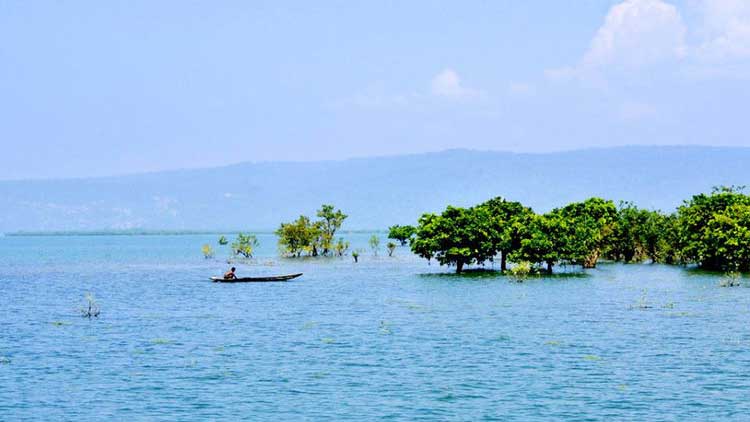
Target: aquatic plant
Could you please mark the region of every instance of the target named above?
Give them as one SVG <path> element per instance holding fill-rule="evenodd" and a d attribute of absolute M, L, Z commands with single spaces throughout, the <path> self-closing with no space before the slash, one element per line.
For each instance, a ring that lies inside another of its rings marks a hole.
<path fill-rule="evenodd" d="M 374 233 L 370 238 L 368 242 L 368 243 L 370 247 L 373 252 L 373 255 L 377 256 L 378 254 L 378 249 L 380 244 L 380 240 L 378 236 Z"/>
<path fill-rule="evenodd" d="M 258 247 L 259 243 L 255 235 L 249 234 L 239 233 L 236 240 L 231 245 L 232 251 L 234 255 L 241 255 L 246 258 L 253 258 L 254 249 Z"/>
<path fill-rule="evenodd" d="M 337 256 L 341 257 L 345 254 L 348 249 L 350 245 L 348 241 L 344 241 L 344 239 L 340 237 L 334 246 L 334 250 Z"/>
<path fill-rule="evenodd" d="M 100 308 L 94 297 L 90 292 L 85 294 L 86 305 L 80 309 L 81 315 L 86 318 L 98 317 L 100 314 Z"/>
<path fill-rule="evenodd" d="M 389 257 L 392 257 L 395 250 L 397 246 L 394 242 L 388 242 L 386 245 L 386 247 L 388 254 Z"/>
<path fill-rule="evenodd" d="M 326 256 L 338 252 L 337 248 L 340 244 L 334 244 L 335 234 L 348 216 L 340 210 L 335 210 L 333 205 L 323 204 L 316 214 L 319 220 L 313 221 L 307 216 L 302 215 L 295 221 L 288 223 L 282 223 L 275 233 L 278 237 L 278 244 L 281 254 L 288 257 L 299 257 L 304 253 L 313 256 L 322 255 Z"/>
<path fill-rule="evenodd" d="M 224 235 L 221 235 L 218 240 L 218 244 L 221 245 L 227 245 L 228 243 L 228 241 Z"/>
<path fill-rule="evenodd" d="M 401 246 L 405 246 L 409 240 L 413 237 L 416 232 L 416 228 L 410 225 L 405 225 L 403 226 L 397 225 L 389 227 L 388 238 L 396 240 L 400 242 Z"/>
<path fill-rule="evenodd" d="M 739 287 L 741 284 L 741 277 L 740 273 L 736 272 L 730 272 L 725 274 L 725 275 L 721 280 L 719 284 L 720 287 Z"/>
<path fill-rule="evenodd" d="M 527 261 L 521 261 L 513 266 L 509 271 L 512 279 L 517 282 L 522 282 L 532 273 L 533 269 L 532 264 Z"/>
<path fill-rule="evenodd" d="M 201 249 L 205 259 L 209 259 L 213 258 L 215 254 L 213 248 L 208 244 L 204 244 Z"/>
<path fill-rule="evenodd" d="M 358 250 L 354 250 L 351 255 L 354 260 L 355 263 L 357 263 L 360 255 L 360 251 Z"/>

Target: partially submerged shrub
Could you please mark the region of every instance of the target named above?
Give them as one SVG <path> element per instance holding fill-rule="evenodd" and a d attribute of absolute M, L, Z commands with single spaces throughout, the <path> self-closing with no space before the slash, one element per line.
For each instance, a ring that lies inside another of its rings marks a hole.
<path fill-rule="evenodd" d="M 94 297 L 90 292 L 85 295 L 86 305 L 80 309 L 82 316 L 87 318 L 98 317 L 100 313 L 100 308 Z"/>
<path fill-rule="evenodd" d="M 740 273 L 736 272 L 729 272 L 723 277 L 719 284 L 720 287 L 737 287 L 741 285 L 741 277 Z"/>
<path fill-rule="evenodd" d="M 531 263 L 527 261 L 521 261 L 513 266 L 509 271 L 512 278 L 517 281 L 521 282 L 527 278 L 533 272 L 533 268 Z"/>
<path fill-rule="evenodd" d="M 209 259 L 214 257 L 214 251 L 212 247 L 208 244 L 204 244 L 201 249 L 204 256 L 204 258 Z"/>
<path fill-rule="evenodd" d="M 394 242 L 388 242 L 386 246 L 388 252 L 388 256 L 391 257 L 392 257 L 395 250 L 397 246 Z"/>

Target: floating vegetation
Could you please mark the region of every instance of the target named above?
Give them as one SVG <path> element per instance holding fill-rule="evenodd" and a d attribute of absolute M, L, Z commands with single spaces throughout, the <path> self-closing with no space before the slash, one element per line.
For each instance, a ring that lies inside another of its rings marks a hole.
<path fill-rule="evenodd" d="M 665 304 L 664 303 L 663 308 L 668 309 L 673 309 L 675 305 L 674 302 L 669 302 Z"/>
<path fill-rule="evenodd" d="M 623 391 L 625 391 L 630 387 L 626 384 L 620 384 L 617 386 L 618 390 Z"/>
<path fill-rule="evenodd" d="M 164 338 L 154 338 L 156 339 L 152 339 L 151 342 L 152 344 L 161 345 L 169 344 L 172 342 L 168 339 Z"/>
<path fill-rule="evenodd" d="M 591 361 L 601 361 L 602 359 L 600 356 L 596 355 L 585 355 L 582 357 L 584 360 Z"/>
<path fill-rule="evenodd" d="M 83 307 L 80 310 L 82 317 L 89 318 L 96 317 L 97 319 L 100 313 L 100 308 L 94 297 L 91 293 L 86 293 L 85 298 L 87 304 Z"/>
<path fill-rule="evenodd" d="M 335 343 L 335 340 L 333 338 L 327 337 L 323 337 L 322 339 L 321 337 L 321 342 L 323 342 L 325 344 L 331 344 Z"/>
<path fill-rule="evenodd" d="M 59 321 L 53 321 L 49 323 L 54 326 L 63 326 L 70 325 L 70 323 L 69 322 Z"/>
<path fill-rule="evenodd" d="M 390 324 L 384 321 L 381 321 L 379 330 L 380 334 L 388 335 L 392 334 L 392 330 L 390 328 Z"/>
<path fill-rule="evenodd" d="M 544 343 L 544 344 L 550 346 L 560 346 L 562 343 L 560 341 L 554 340 L 549 340 Z"/>

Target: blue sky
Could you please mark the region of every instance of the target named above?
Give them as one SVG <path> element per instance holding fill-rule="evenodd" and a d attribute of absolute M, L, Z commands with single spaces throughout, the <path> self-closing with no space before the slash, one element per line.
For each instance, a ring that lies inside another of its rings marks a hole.
<path fill-rule="evenodd" d="M 717 0 L 423 1 L 234 2 L 230 1 L 0 1 L 0 179 L 92 176 L 217 165 L 242 161 L 335 159 L 464 148 L 540 152 L 632 144 L 688 144 L 749 146 L 747 105 L 750 98 L 750 0 Z"/>

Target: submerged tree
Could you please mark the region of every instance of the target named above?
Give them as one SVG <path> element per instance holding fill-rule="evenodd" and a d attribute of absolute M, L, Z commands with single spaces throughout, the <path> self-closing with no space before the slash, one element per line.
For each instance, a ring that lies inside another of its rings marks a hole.
<path fill-rule="evenodd" d="M 320 235 L 319 241 L 323 256 L 324 255 L 328 255 L 333 248 L 333 242 L 336 231 L 340 228 L 344 220 L 349 216 L 343 214 L 341 210 L 335 210 L 333 205 L 324 204 L 317 212 L 317 216 L 322 220 L 319 221 Z"/>
<path fill-rule="evenodd" d="M 375 234 L 373 234 L 370 238 L 368 242 L 369 245 L 375 256 L 377 256 L 380 243 L 380 238 Z"/>
<path fill-rule="evenodd" d="M 396 240 L 400 242 L 401 246 L 405 246 L 415 233 L 416 231 L 415 227 L 408 225 L 400 226 L 402 225 L 394 225 L 389 228 L 388 238 Z"/>
<path fill-rule="evenodd" d="M 730 187 L 715 188 L 711 194 L 696 195 L 679 207 L 676 222 L 678 229 L 677 245 L 680 256 L 685 263 L 697 263 L 703 268 L 711 270 L 736 271 L 750 271 L 750 196 L 742 193 L 742 188 Z"/>
<path fill-rule="evenodd" d="M 523 230 L 530 222 L 534 214 L 532 210 L 518 202 L 508 201 L 500 197 L 496 197 L 485 202 L 479 205 L 488 211 L 491 224 L 490 229 L 491 240 L 493 249 L 497 250 L 501 256 L 501 270 L 506 272 L 508 256 L 512 253 L 520 248 L 521 244 Z"/>
<path fill-rule="evenodd" d="M 388 254 L 389 257 L 392 257 L 395 250 L 397 246 L 394 242 L 388 242 L 386 245 L 386 247 Z"/>
<path fill-rule="evenodd" d="M 313 245 L 317 239 L 318 231 L 306 216 L 300 216 L 298 219 L 290 223 L 282 223 L 275 233 L 278 237 L 279 246 L 283 254 L 287 256 L 298 257 L 304 252 L 313 250 Z"/>
<path fill-rule="evenodd" d="M 428 260 L 435 259 L 442 265 L 456 266 L 456 273 L 461 273 L 465 265 L 476 263 L 481 264 L 497 255 L 493 246 L 490 226 L 491 224 L 489 213 L 485 207 L 463 208 L 449 206 L 442 214 L 425 214 L 420 217 L 416 232 L 416 236 L 411 243 L 411 248 L 414 253 Z"/>
<path fill-rule="evenodd" d="M 227 245 L 228 243 L 228 241 L 224 235 L 221 235 L 218 240 L 218 244 L 221 245 Z"/>
<path fill-rule="evenodd" d="M 337 242 L 336 242 L 334 246 L 334 250 L 337 256 L 342 257 L 346 252 L 349 248 L 350 245 L 348 241 L 344 241 L 344 239 L 343 238 L 339 238 Z"/>
<path fill-rule="evenodd" d="M 259 243 L 255 235 L 239 233 L 236 240 L 231 244 L 231 248 L 234 255 L 240 255 L 246 258 L 252 258 L 255 249 L 259 244 Z"/>
<path fill-rule="evenodd" d="M 341 226 L 347 216 L 339 210 L 335 210 L 333 205 L 324 205 L 317 211 L 317 215 L 321 220 L 311 221 L 309 217 L 303 215 L 291 223 L 282 223 L 276 233 L 280 250 L 283 255 L 293 257 L 298 257 L 305 253 L 310 256 L 331 255 L 335 252 L 340 255 L 349 247 L 347 242 L 345 249 L 339 250 L 345 243 L 334 244 L 334 237 L 336 232 Z"/>
<path fill-rule="evenodd" d="M 204 244 L 201 249 L 204 256 L 204 258 L 209 259 L 214 257 L 214 251 L 210 244 Z"/>

